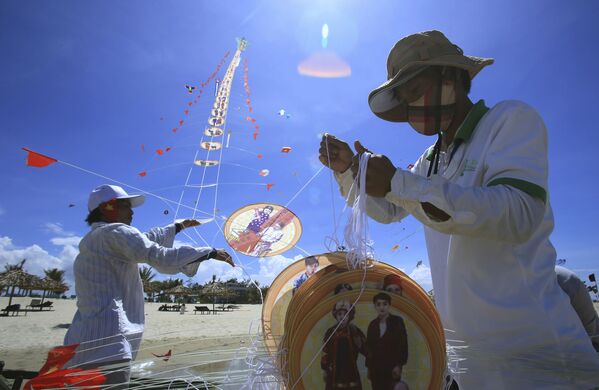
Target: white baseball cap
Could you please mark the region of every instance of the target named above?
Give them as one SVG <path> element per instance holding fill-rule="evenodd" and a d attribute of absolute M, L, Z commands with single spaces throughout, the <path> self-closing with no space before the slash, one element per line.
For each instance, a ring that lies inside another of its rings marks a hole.
<path fill-rule="evenodd" d="M 129 199 L 131 203 L 131 207 L 136 207 L 142 205 L 145 200 L 145 196 L 141 195 L 129 195 L 121 186 L 110 185 L 104 184 L 94 189 L 89 196 L 88 205 L 88 210 L 92 211 L 98 207 L 102 203 L 108 202 L 113 199 Z"/>

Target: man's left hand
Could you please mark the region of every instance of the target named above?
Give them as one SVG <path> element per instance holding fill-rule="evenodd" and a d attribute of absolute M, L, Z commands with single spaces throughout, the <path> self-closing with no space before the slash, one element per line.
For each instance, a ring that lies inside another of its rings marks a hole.
<path fill-rule="evenodd" d="M 198 220 L 192 219 L 186 219 L 184 220 L 179 222 L 183 228 L 183 229 L 191 227 L 199 226 L 201 224 Z"/>
<path fill-rule="evenodd" d="M 396 171 L 395 165 L 385 156 L 374 154 L 363 146 L 360 141 L 356 141 L 354 145 L 357 153 L 353 158 L 353 162 L 351 167 L 354 178 L 355 178 L 358 172 L 359 162 L 360 157 L 363 153 L 367 152 L 372 154 L 368 161 L 366 176 L 366 188 L 365 190 L 368 195 L 375 197 L 384 197 L 387 193 L 391 191 L 391 180 Z"/>

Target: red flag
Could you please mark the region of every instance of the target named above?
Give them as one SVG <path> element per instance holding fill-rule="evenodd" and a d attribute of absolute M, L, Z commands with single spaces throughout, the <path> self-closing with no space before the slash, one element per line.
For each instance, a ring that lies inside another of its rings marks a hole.
<path fill-rule="evenodd" d="M 274 185 L 275 184 L 266 184 L 267 191 L 271 189 Z"/>
<path fill-rule="evenodd" d="M 258 133 L 256 132 L 254 132 L 253 135 L 253 139 L 256 140 L 257 140 Z"/>
<path fill-rule="evenodd" d="M 188 102 L 188 105 L 190 108 L 193 104 L 193 102 Z"/>
<path fill-rule="evenodd" d="M 258 158 L 262 158 L 264 156 L 262 154 L 258 154 L 257 156 Z"/>
<path fill-rule="evenodd" d="M 179 123 L 180 126 L 182 126 L 184 122 L 183 120 L 180 120 Z"/>
<path fill-rule="evenodd" d="M 159 150 L 156 150 L 156 154 L 161 155 L 165 152 L 161 149 L 157 149 Z"/>
<path fill-rule="evenodd" d="M 58 162 L 58 160 L 38 153 L 30 150 L 26 148 L 21 148 L 28 152 L 26 163 L 27 166 L 38 167 L 45 167 L 53 163 Z"/>
<path fill-rule="evenodd" d="M 187 115 L 189 114 L 189 110 L 187 109 L 183 112 Z"/>
<path fill-rule="evenodd" d="M 168 147 L 164 150 L 167 152 L 169 152 L 171 149 L 171 147 Z"/>
<path fill-rule="evenodd" d="M 178 128 L 176 127 L 172 129 L 172 132 L 175 133 L 177 132 Z"/>
<path fill-rule="evenodd" d="M 143 171 L 138 174 L 140 177 L 145 177 L 147 174 L 147 172 L 145 171 Z"/>

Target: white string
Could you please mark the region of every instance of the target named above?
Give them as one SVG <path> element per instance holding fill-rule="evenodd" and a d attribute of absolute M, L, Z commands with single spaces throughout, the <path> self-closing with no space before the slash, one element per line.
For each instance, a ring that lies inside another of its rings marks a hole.
<path fill-rule="evenodd" d="M 346 259 L 350 268 L 353 269 L 363 268 L 366 264 L 368 260 L 374 257 L 373 242 L 369 237 L 368 218 L 366 211 L 366 179 L 368 160 L 371 154 L 366 152 L 360 155 L 358 173 L 353 183 L 357 182 L 358 194 L 354 201 L 345 231 L 344 237 L 348 248 Z"/>

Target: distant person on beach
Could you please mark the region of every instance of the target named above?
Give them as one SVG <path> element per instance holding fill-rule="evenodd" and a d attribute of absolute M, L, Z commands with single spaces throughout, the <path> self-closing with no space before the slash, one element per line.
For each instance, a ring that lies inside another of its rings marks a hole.
<path fill-rule="evenodd" d="M 392 47 L 387 60 L 387 80 L 369 94 L 368 103 L 374 114 L 383 120 L 408 124 L 419 134 L 438 138 L 407 170 L 396 167 L 386 156 L 371 152 L 356 140 L 355 154 L 346 142 L 325 133 L 320 146 L 320 161 L 334 171 L 342 193 L 351 206 L 358 194 L 354 182 L 362 153 L 371 153 L 366 170 L 366 211 L 373 219 L 386 224 L 400 221 L 410 214 L 424 225 L 436 304 L 449 340 L 460 340 L 467 347 L 458 350 L 464 370 L 455 377 L 461 390 L 482 389 L 587 389 L 599 386 L 599 359 L 575 311 L 557 283 L 554 268 L 557 254 L 549 239 L 554 223 L 548 190 L 548 171 L 547 130 L 541 117 L 531 106 L 519 101 L 502 101 L 488 109 L 483 99 L 473 103 L 469 97 L 471 81 L 483 68 L 493 63 L 493 59 L 467 56 L 439 31 L 427 31 L 403 37 Z"/>
<path fill-rule="evenodd" d="M 587 286 L 583 282 L 574 272 L 562 266 L 556 266 L 555 269 L 558 283 L 564 292 L 568 295 L 571 304 L 578 315 L 596 351 L 599 352 L 599 317 L 591 299 Z"/>
<path fill-rule="evenodd" d="M 127 388 L 130 374 L 129 362 L 135 358 L 140 346 L 144 327 L 144 305 L 143 288 L 137 264 L 146 263 L 154 267 L 161 273 L 174 274 L 181 272 L 190 277 L 194 276 L 201 262 L 210 259 L 222 261 L 234 266 L 231 256 L 224 250 L 207 247 L 196 248 L 188 246 L 172 248 L 176 233 L 186 228 L 200 225 L 198 221 L 191 219 L 161 227 L 154 228 L 145 234 L 131 226 L 133 213 L 132 208 L 141 205 L 145 199 L 143 195 L 129 195 L 120 186 L 102 185 L 91 191 L 88 204 L 89 213 L 86 220 L 92 230 L 84 236 L 79 245 L 80 252 L 74 263 L 75 285 L 78 309 L 65 337 L 65 345 L 80 344 L 74 357 L 66 366 L 88 368 L 116 364 L 120 364 L 121 368 L 106 374 L 108 381 L 104 384 L 119 385 L 113 389 Z"/>

